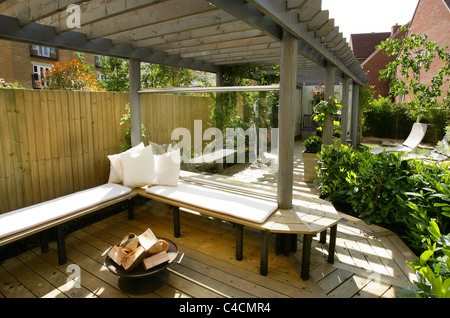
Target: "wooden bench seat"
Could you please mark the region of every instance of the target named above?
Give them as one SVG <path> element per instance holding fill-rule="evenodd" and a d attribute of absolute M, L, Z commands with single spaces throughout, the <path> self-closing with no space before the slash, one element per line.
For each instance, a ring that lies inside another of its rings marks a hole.
<path fill-rule="evenodd" d="M 296 198 L 292 209 L 286 210 L 279 209 L 274 194 L 253 191 L 237 187 L 211 182 L 197 180 L 190 178 L 182 178 L 178 187 L 165 187 L 161 186 L 136 189 L 132 190 L 141 196 L 171 205 L 174 209 L 174 237 L 180 237 L 180 209 L 196 212 L 233 223 L 236 228 L 236 259 L 241 260 L 243 256 L 243 227 L 247 226 L 261 231 L 261 246 L 260 275 L 266 275 L 268 271 L 268 233 L 276 233 L 276 249 L 278 254 L 285 254 L 296 250 L 297 234 L 304 235 L 303 241 L 301 279 L 308 279 L 312 238 L 320 232 L 320 242 L 325 243 L 327 229 L 331 228 L 330 237 L 328 262 L 333 263 L 336 240 L 337 227 L 340 217 L 335 209 L 325 201 Z"/>
<path fill-rule="evenodd" d="M 0 246 L 5 245 L 34 234 L 41 233 L 41 247 L 43 252 L 48 252 L 48 247 L 47 230 L 56 226 L 57 234 L 58 258 L 61 265 L 66 263 L 66 254 L 65 249 L 63 224 L 69 221 L 102 209 L 114 204 L 127 200 L 128 206 L 129 218 L 133 219 L 133 213 L 134 201 L 132 200 L 137 194 L 127 187 L 111 183 L 81 191 L 51 200 L 13 211 L 8 212 L 0 215 Z"/>
<path fill-rule="evenodd" d="M 296 250 L 297 234 L 303 235 L 302 263 L 301 276 L 305 280 L 309 278 L 309 268 L 312 238 L 319 233 L 321 234 L 320 242 L 325 243 L 327 229 L 331 228 L 328 261 L 333 264 L 337 227 L 340 217 L 334 208 L 327 201 L 295 198 L 293 209 L 283 210 L 278 208 L 275 194 L 258 191 L 185 177 L 181 179 L 179 187 L 163 187 L 159 186 L 133 189 L 110 183 L 0 215 L 0 246 L 10 243 L 33 234 L 41 233 L 41 245 L 43 253 L 48 251 L 48 240 L 45 231 L 56 226 L 57 232 L 58 260 L 60 264 L 66 263 L 66 257 L 63 224 L 69 221 L 118 203 L 127 200 L 129 217 L 133 219 L 134 197 L 138 195 L 171 205 L 174 209 L 174 237 L 180 237 L 180 208 L 186 211 L 192 211 L 230 222 L 236 226 L 236 259 L 240 261 L 243 257 L 243 227 L 247 226 L 259 230 L 261 234 L 261 246 L 260 271 L 261 275 L 268 275 L 268 233 L 276 233 L 276 254 L 286 254 Z"/>

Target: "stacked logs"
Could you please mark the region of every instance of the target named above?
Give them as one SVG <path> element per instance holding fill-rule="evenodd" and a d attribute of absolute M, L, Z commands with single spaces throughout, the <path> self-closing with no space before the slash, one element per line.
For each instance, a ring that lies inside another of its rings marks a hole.
<path fill-rule="evenodd" d="M 138 265 L 142 263 L 145 270 L 148 270 L 156 266 L 169 261 L 168 250 L 170 245 L 164 240 L 158 239 L 149 228 L 145 232 L 138 236 L 134 233 L 130 233 L 125 236 L 119 245 L 112 247 L 108 254 L 109 257 L 118 265 L 123 267 L 127 271 L 131 271 L 137 267 Z"/>

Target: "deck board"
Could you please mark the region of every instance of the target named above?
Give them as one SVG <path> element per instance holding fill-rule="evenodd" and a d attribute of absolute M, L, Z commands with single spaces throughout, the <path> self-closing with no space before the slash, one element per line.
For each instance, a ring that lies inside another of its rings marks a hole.
<path fill-rule="evenodd" d="M 128 220 L 127 211 L 123 211 L 71 233 L 66 236 L 68 264 L 58 265 L 56 242 L 50 242 L 50 252 L 44 255 L 37 247 L 2 262 L 0 266 L 0 298 L 70 297 L 99 298 L 305 298 L 367 298 L 380 297 L 387 298 L 398 297 L 400 288 L 409 288 L 414 275 L 405 262 L 413 260 L 414 255 L 394 233 L 375 225 L 369 225 L 354 217 L 339 212 L 344 219 L 338 225 L 335 260 L 334 265 L 327 262 L 328 245 L 319 243 L 319 236 L 313 237 L 309 280 L 305 281 L 300 278 L 302 235 L 298 235 L 298 249 L 288 256 L 275 254 L 275 234 L 269 234 L 269 269 L 267 277 L 259 275 L 260 257 L 260 236 L 258 230 L 244 227 L 244 256 L 242 261 L 235 260 L 235 230 L 231 224 L 218 219 L 186 212 L 181 212 L 181 237 L 174 239 L 172 213 L 167 205 L 154 201 L 148 201 L 144 204 L 136 206 L 134 220 Z M 172 264 L 166 272 L 154 281 L 130 286 L 109 271 L 105 265 L 105 253 L 111 245 L 117 244 L 129 232 L 139 234 L 143 232 L 149 227 L 156 235 L 173 240 L 185 256 L 180 264 Z M 234 185 L 248 187 L 250 192 L 257 189 L 274 193 L 276 189 L 276 179 L 273 175 L 247 169 L 240 171 L 236 170 L 219 175 L 198 175 L 209 182 L 224 182 Z M 308 208 L 327 209 L 326 205 L 322 207 L 313 186 L 302 182 L 302 161 L 296 161 L 294 192 L 295 199 L 309 201 Z M 71 264 L 79 265 L 81 273 L 81 288 L 75 288 L 66 267 Z"/>

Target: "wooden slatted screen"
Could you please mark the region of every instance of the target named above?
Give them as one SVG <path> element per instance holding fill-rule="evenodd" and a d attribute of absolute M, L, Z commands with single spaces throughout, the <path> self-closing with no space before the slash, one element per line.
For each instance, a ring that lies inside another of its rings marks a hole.
<path fill-rule="evenodd" d="M 125 127 L 118 124 L 125 111 L 125 107 L 129 100 L 128 93 L 54 91 L 46 90 L 22 90 L 0 89 L 0 213 L 6 212 L 48 200 L 105 183 L 108 179 L 110 166 L 107 156 L 121 151 Z M 172 130 L 177 127 L 185 127 L 192 131 L 194 119 L 201 119 L 204 123 L 203 129 L 207 128 L 206 124 L 209 120 L 210 99 L 204 97 L 165 95 L 142 96 L 142 121 L 148 131 L 144 141 L 145 145 L 150 140 L 159 143 L 169 143 Z"/>

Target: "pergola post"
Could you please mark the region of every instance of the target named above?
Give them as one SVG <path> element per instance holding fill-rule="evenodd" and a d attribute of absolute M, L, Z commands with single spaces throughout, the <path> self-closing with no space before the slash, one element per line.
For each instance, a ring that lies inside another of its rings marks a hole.
<path fill-rule="evenodd" d="M 141 107 L 140 96 L 138 92 L 141 88 L 141 62 L 139 59 L 129 58 L 129 89 L 130 111 L 130 123 L 131 143 L 132 147 L 136 146 L 142 141 L 141 120 Z"/>
<path fill-rule="evenodd" d="M 359 122 L 360 112 L 360 101 L 359 90 L 360 86 L 358 83 L 354 83 L 353 86 L 352 107 L 352 123 L 351 128 L 352 144 L 355 149 L 359 144 L 360 143 L 359 138 L 359 128 L 360 120 Z"/>
<path fill-rule="evenodd" d="M 328 64 L 326 68 L 326 79 L 324 96 L 325 100 L 331 102 L 334 100 L 335 86 L 335 82 L 336 68 L 332 65 Z M 323 130 L 323 134 L 322 136 L 324 145 L 331 145 L 333 138 L 333 124 L 334 120 L 332 115 L 325 114 Z"/>
<path fill-rule="evenodd" d="M 283 30 L 283 34 L 281 42 L 280 89 L 279 112 L 279 157 L 277 181 L 277 198 L 278 204 L 281 209 L 290 209 L 292 205 L 293 177 L 293 168 L 295 128 L 295 119 L 296 87 L 297 71 L 297 60 L 298 40 L 292 36 L 289 32 Z"/>
<path fill-rule="evenodd" d="M 350 96 L 349 97 L 350 91 L 350 79 L 349 77 L 344 75 L 343 79 L 342 90 L 342 103 L 341 124 L 341 144 L 345 145 L 347 144 L 348 124 L 348 115 Z"/>

